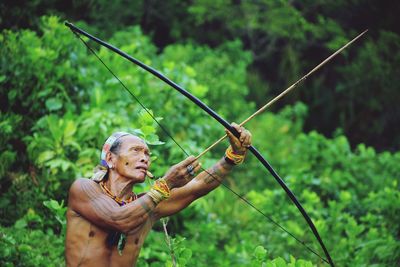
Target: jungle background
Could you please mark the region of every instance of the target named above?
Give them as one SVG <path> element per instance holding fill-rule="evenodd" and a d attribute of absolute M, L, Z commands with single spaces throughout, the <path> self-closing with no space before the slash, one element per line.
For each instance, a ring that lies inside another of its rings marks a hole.
<path fill-rule="evenodd" d="M 337 266 L 398 266 L 400 259 L 400 152 L 400 31 L 399 22 L 400 2 L 385 0 L 294 1 L 274 0 L 244 1 L 223 0 L 161 1 L 105 1 L 5 0 L 0 3 L 0 144 L 0 266 L 64 266 L 65 213 L 69 186 L 78 177 L 90 177 L 99 159 L 100 149 L 106 137 L 116 130 L 133 131 L 146 139 L 152 151 L 152 172 L 159 177 L 172 165 L 187 157 L 156 124 L 63 23 L 67 20 L 119 47 L 126 52 L 159 70 L 202 100 L 229 121 L 240 122 L 299 78 L 349 40 L 366 28 L 369 32 L 283 99 L 246 125 L 253 135 L 253 143 L 272 164 L 308 211 Z M 286 233 L 251 208 L 228 190 L 221 187 L 168 220 L 168 229 L 173 241 L 174 253 L 179 266 L 323 266 L 327 265 Z M 196 155 L 224 134 L 221 126 L 181 95 L 154 77 L 104 48 L 89 42 L 102 59 L 161 122 L 188 153 Z M 224 183 L 322 255 L 322 250 L 300 213 L 273 178 L 251 154 Z M 142 248 L 138 266 L 173 266 L 161 224 L 157 224 Z M 226 141 L 200 159 L 204 166 L 209 166 L 222 156 L 227 145 Z M 135 192 L 147 191 L 151 181 L 135 188 Z"/>

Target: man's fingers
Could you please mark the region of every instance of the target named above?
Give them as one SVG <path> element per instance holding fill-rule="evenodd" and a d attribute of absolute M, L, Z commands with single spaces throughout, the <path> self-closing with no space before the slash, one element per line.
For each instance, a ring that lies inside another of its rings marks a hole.
<path fill-rule="evenodd" d="M 235 128 L 240 134 L 242 131 L 243 127 L 242 127 L 234 122 L 232 122 L 231 125 L 234 129 Z"/>
<path fill-rule="evenodd" d="M 194 164 L 192 163 L 197 160 L 196 159 L 195 157 L 191 155 L 192 156 L 190 156 L 181 162 L 177 164 L 180 166 L 188 166 L 190 164 Z"/>
<path fill-rule="evenodd" d="M 201 164 L 199 164 L 194 168 L 194 172 L 197 173 L 201 168 Z"/>
<path fill-rule="evenodd" d="M 244 128 L 237 124 L 233 122 L 231 124 L 232 128 L 234 128 L 239 134 L 239 138 L 238 138 L 227 129 L 225 129 L 226 132 L 229 138 L 232 139 L 232 138 L 240 140 L 242 142 L 240 139 L 242 135 L 242 133 L 244 129 Z"/>
<path fill-rule="evenodd" d="M 194 156 L 190 156 L 179 164 L 182 169 L 186 169 L 183 171 L 188 173 L 191 172 L 196 172 L 196 170 L 198 170 L 200 165 L 201 165 L 199 161 Z"/>
<path fill-rule="evenodd" d="M 237 138 L 227 129 L 225 129 L 225 131 L 229 138 Z"/>
<path fill-rule="evenodd" d="M 187 168 L 188 168 L 190 165 L 192 170 L 193 169 L 195 173 L 199 168 L 200 166 L 200 164 L 198 160 L 194 161 L 193 163 L 189 164 Z"/>
<path fill-rule="evenodd" d="M 240 142 L 243 144 L 245 141 L 247 137 L 248 133 L 248 131 L 243 127 L 241 127 L 241 129 Z"/>
<path fill-rule="evenodd" d="M 241 137 L 243 132 L 245 129 L 241 126 L 233 122 L 232 122 L 231 126 L 240 134 L 239 137 L 240 135 L 239 140 L 240 138 Z"/>
<path fill-rule="evenodd" d="M 251 139 L 252 137 L 250 132 L 246 130 L 246 134 L 244 135 L 244 139 L 242 143 L 242 145 L 247 147 L 251 145 Z"/>
<path fill-rule="evenodd" d="M 235 137 L 228 129 L 225 129 L 225 131 L 230 140 L 230 142 L 234 150 L 239 150 L 241 151 L 243 147 L 247 148 L 251 146 L 251 139 L 252 137 L 250 132 L 243 127 L 233 122 L 231 125 L 240 135 L 239 138 Z"/>

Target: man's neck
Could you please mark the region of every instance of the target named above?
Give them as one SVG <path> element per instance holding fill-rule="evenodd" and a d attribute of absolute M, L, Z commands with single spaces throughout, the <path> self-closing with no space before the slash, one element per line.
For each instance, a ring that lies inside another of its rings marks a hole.
<path fill-rule="evenodd" d="M 106 185 L 112 193 L 115 196 L 121 199 L 128 199 L 132 194 L 132 189 L 134 185 L 133 181 L 112 172 L 110 172 L 109 175 Z"/>

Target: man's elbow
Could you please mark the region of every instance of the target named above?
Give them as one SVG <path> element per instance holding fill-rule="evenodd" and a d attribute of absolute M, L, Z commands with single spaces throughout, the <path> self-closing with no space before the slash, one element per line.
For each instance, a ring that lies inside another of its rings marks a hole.
<path fill-rule="evenodd" d="M 113 221 L 113 225 L 115 229 L 121 232 L 126 233 L 127 233 L 135 229 L 141 225 L 148 219 L 148 215 L 146 214 L 143 215 L 134 217 L 121 220 L 116 219 L 114 220 Z"/>

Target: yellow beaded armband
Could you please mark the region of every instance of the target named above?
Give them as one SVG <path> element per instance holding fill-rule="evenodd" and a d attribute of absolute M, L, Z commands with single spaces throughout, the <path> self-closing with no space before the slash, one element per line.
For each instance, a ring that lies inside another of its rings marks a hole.
<path fill-rule="evenodd" d="M 155 182 L 148 193 L 148 194 L 156 205 L 162 201 L 169 198 L 170 196 L 170 190 L 164 178 L 161 178 L 155 181 Z"/>
<path fill-rule="evenodd" d="M 225 158 L 229 164 L 237 165 L 243 163 L 245 156 L 245 154 L 236 154 L 233 150 L 231 146 L 229 146 L 226 151 L 225 154 Z"/>

